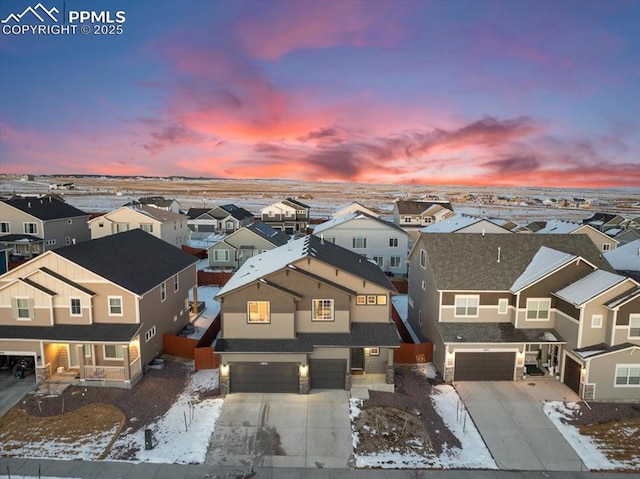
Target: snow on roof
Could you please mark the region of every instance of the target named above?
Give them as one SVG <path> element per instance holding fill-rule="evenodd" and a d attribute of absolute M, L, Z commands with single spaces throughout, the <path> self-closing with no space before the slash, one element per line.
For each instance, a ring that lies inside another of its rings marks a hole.
<path fill-rule="evenodd" d="M 426 233 L 450 233 L 455 232 L 461 229 L 479 222 L 483 220 L 479 218 L 463 214 L 457 214 L 447 219 L 423 228 L 419 231 Z"/>
<path fill-rule="evenodd" d="M 323 223 L 316 225 L 313 231 L 316 236 L 325 231 L 341 225 L 353 220 L 360 219 L 369 220 L 384 226 L 402 231 L 397 225 L 385 221 L 377 217 L 371 216 L 370 214 L 360 211 L 354 211 L 344 215 L 336 217 Z"/>
<path fill-rule="evenodd" d="M 552 249 L 545 246 L 542 246 L 535 255 L 524 271 L 516 280 L 511 287 L 511 292 L 516 292 L 530 285 L 560 267 L 565 265 L 573 260 L 577 258 L 577 256 Z"/>
<path fill-rule="evenodd" d="M 606 350 L 604 349 L 602 350 L 593 350 L 578 352 L 579 351 L 574 352 L 583 358 L 587 358 L 591 356 L 603 353 Z"/>
<path fill-rule="evenodd" d="M 536 234 L 569 234 L 584 226 L 584 225 L 579 223 L 567 221 L 559 220 L 551 220 L 547 222 L 545 227 L 537 231 Z"/>
<path fill-rule="evenodd" d="M 555 293 L 555 295 L 568 302 L 578 307 L 601 293 L 606 291 L 626 279 L 624 276 L 602 270 L 597 270 Z"/>
<path fill-rule="evenodd" d="M 604 257 L 611 265 L 615 269 L 621 271 L 640 271 L 640 239 L 638 239 L 604 253 Z"/>
<path fill-rule="evenodd" d="M 558 339 L 552 332 L 546 331 L 543 335 L 543 340 L 546 341 L 556 342 L 559 341 Z"/>

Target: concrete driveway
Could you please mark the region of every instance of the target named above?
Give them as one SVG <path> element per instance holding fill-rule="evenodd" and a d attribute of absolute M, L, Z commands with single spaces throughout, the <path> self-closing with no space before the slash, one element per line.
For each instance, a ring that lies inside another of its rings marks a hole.
<path fill-rule="evenodd" d="M 253 467 L 345 468 L 352 454 L 351 429 L 349 410 L 348 392 L 340 390 L 318 390 L 307 395 L 283 394 L 236 393 L 228 395 L 225 399 L 220 416 L 212 436 L 205 464 L 216 465 Z"/>
<path fill-rule="evenodd" d="M 23 398 L 25 394 L 35 389 L 36 385 L 35 374 L 29 374 L 22 379 L 16 379 L 9 370 L 2 370 L 0 373 L 0 417 L 4 416 L 9 410 Z"/>
<path fill-rule="evenodd" d="M 566 386 L 556 381 L 520 382 L 498 381 L 494 382 L 459 382 L 454 385 L 467 408 L 476 426 L 500 469 L 527 471 L 587 471 L 579 456 L 546 416 L 542 410 L 544 400 L 564 400 L 575 401 L 579 400 L 578 396 Z"/>

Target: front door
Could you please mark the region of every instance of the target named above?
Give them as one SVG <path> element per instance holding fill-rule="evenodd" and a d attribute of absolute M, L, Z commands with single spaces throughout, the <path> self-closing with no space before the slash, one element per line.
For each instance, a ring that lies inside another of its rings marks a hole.
<path fill-rule="evenodd" d="M 351 348 L 351 370 L 364 370 L 364 348 Z"/>

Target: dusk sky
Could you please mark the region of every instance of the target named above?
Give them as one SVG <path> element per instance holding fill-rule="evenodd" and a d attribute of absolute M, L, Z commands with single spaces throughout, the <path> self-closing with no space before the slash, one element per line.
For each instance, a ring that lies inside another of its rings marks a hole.
<path fill-rule="evenodd" d="M 0 35 L 0 172 L 46 174 L 178 175 L 235 178 L 270 178 L 396 184 L 430 184 L 581 187 L 640 186 L 640 0 L 368 1 L 238 1 L 112 0 L 108 1 L 40 0 L 45 8 L 126 11 L 122 35 Z M 1 0 L 0 17 L 4 19 L 39 1 Z"/>

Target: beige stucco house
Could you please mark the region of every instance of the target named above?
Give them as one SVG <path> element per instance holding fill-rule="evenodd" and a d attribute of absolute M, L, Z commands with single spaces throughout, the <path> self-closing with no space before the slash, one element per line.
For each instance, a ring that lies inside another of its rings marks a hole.
<path fill-rule="evenodd" d="M 140 229 L 170 244 L 179 248 L 188 242 L 190 231 L 187 225 L 187 217 L 183 215 L 155 207 L 142 204 L 124 206 L 98 217 L 93 218 L 88 222 L 92 240 L 134 229 Z"/>
<path fill-rule="evenodd" d="M 141 377 L 144 366 L 156 357 L 163 349 L 163 333 L 178 333 L 189 322 L 189 290 L 196 288 L 196 258 L 141 230 L 137 229 L 45 253 L 0 276 L 0 354 L 10 356 L 32 356 L 35 361 L 38 381 L 45 381 L 60 369 L 74 372 L 79 383 L 132 387 Z"/>
<path fill-rule="evenodd" d="M 393 384 L 393 349 L 399 347 L 398 335 L 391 317 L 391 297 L 396 291 L 384 273 L 374 264 L 359 255 L 314 236 L 307 236 L 249 259 L 220 291 L 216 297 L 221 302 L 222 336 L 214 346 L 220 357 L 221 392 L 294 392 L 305 393 L 314 388 L 350 389 L 351 373 L 384 373 L 389 384 Z"/>

